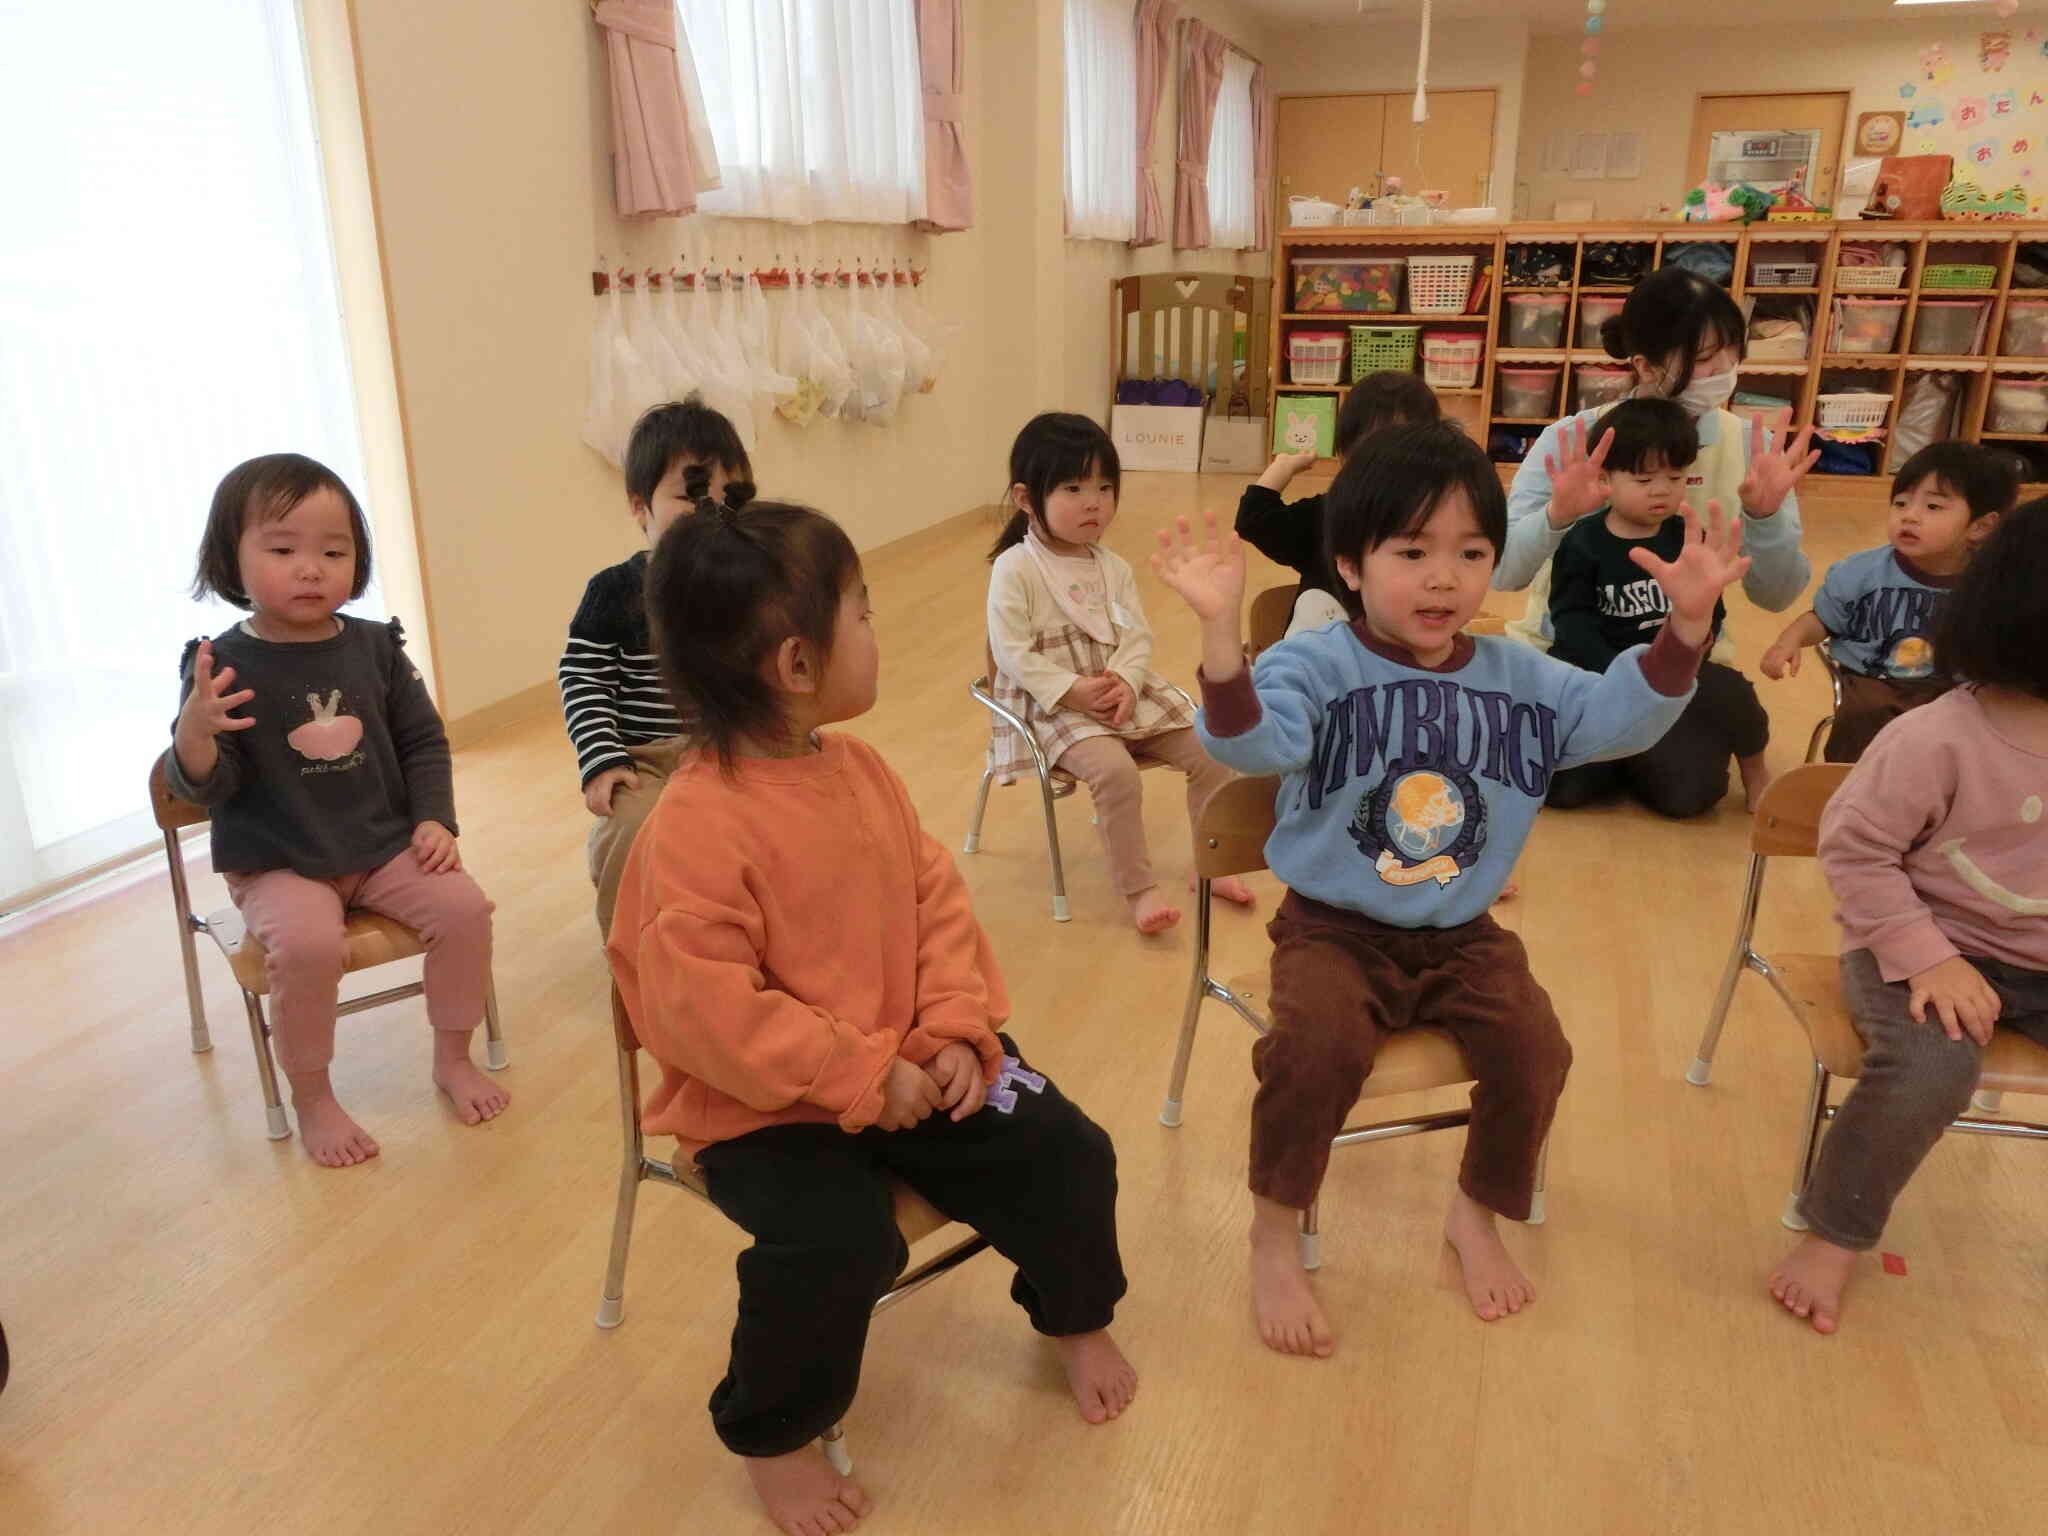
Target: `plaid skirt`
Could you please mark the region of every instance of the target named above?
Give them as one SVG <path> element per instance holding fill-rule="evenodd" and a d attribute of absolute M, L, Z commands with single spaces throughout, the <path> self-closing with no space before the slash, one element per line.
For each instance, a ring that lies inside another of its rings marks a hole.
<path fill-rule="evenodd" d="M 1148 670 L 1129 723 L 1119 731 L 1081 711 L 1063 708 L 1045 710 L 1034 697 L 998 668 L 991 680 L 994 699 L 1025 722 L 1049 763 L 1055 763 L 1074 744 L 1093 737 L 1114 736 L 1133 742 L 1194 725 L 1194 712 L 1185 694 Z M 1113 648 L 1069 624 L 1035 635 L 1031 649 L 1085 678 L 1106 672 Z M 988 767 L 1005 782 L 1036 769 L 1030 748 L 1007 722 L 994 716 Z"/>

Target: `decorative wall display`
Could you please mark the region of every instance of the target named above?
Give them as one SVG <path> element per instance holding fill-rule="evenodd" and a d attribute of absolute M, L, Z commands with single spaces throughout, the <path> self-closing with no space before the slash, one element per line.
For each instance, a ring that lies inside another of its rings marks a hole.
<path fill-rule="evenodd" d="M 1905 113 L 1893 110 L 1860 113 L 1857 119 L 1854 140 L 1854 154 L 1863 157 L 1880 157 L 1896 153 L 1905 133 Z"/>

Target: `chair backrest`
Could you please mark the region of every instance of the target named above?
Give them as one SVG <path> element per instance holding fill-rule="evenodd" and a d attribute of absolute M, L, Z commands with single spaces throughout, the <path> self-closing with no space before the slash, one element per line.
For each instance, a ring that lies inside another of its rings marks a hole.
<path fill-rule="evenodd" d="M 1300 590 L 1299 586 L 1277 586 L 1264 589 L 1253 597 L 1247 617 L 1247 636 L 1249 653 L 1254 658 L 1284 637 Z"/>
<path fill-rule="evenodd" d="M 1754 855 L 1776 857 L 1811 857 L 1816 854 L 1821 817 L 1829 800 L 1854 765 L 1833 763 L 1810 763 L 1790 770 L 1773 781 L 1764 794 L 1754 814 L 1749 847 Z"/>
<path fill-rule="evenodd" d="M 152 764 L 149 777 L 149 792 L 152 811 L 157 826 L 166 832 L 209 821 L 209 812 L 205 807 L 177 796 L 169 787 L 164 757 L 160 755 Z"/>
<path fill-rule="evenodd" d="M 1215 397 L 1215 414 L 1226 414 L 1232 397 L 1241 394 L 1250 416 L 1266 415 L 1272 279 L 1224 273 L 1167 272 L 1139 275 L 1113 281 L 1112 386 L 1125 379 L 1178 378 Z M 1234 369 L 1238 335 L 1244 338 L 1245 367 L 1241 376 Z"/>
<path fill-rule="evenodd" d="M 1475 616 L 1465 627 L 1465 633 L 1475 636 L 1502 636 L 1506 635 L 1507 620 L 1495 615 L 1482 613 Z"/>
<path fill-rule="evenodd" d="M 1216 879 L 1266 868 L 1265 846 L 1276 824 L 1280 781 L 1277 777 L 1234 778 L 1216 792 L 1203 809 L 1195 838 L 1195 871 L 1203 878 Z"/>

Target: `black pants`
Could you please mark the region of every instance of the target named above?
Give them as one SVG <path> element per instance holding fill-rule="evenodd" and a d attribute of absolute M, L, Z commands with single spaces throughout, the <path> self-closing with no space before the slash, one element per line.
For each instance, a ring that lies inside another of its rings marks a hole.
<path fill-rule="evenodd" d="M 1005 1113 L 995 1099 L 958 1124 L 939 1113 L 907 1131 L 848 1134 L 829 1124 L 778 1125 L 705 1148 L 698 1158 L 712 1201 L 756 1240 L 738 1257 L 739 1307 L 727 1373 L 709 1399 L 715 1430 L 728 1449 L 742 1456 L 774 1456 L 798 1450 L 843 1418 L 855 1395 L 873 1305 L 903 1270 L 908 1254 L 893 1216 L 890 1180 L 899 1178 L 948 1216 L 977 1230 L 1019 1267 L 1010 1291 L 1039 1333 L 1060 1337 L 1105 1328 L 1126 1288 L 1115 1231 L 1116 1160 L 1110 1138 L 1048 1080 L 1041 1091 L 1013 1082 L 1014 1106 Z"/>
<path fill-rule="evenodd" d="M 1763 751 L 1769 738 L 1769 720 L 1750 681 L 1740 672 L 1709 660 L 1701 665 L 1695 696 L 1665 736 L 1648 750 L 1630 757 L 1563 770 L 1553 775 L 1545 803 L 1553 807 L 1570 810 L 1626 790 L 1659 815 L 1680 819 L 1697 815 L 1718 803 L 1728 791 L 1728 759 L 1748 757 Z"/>

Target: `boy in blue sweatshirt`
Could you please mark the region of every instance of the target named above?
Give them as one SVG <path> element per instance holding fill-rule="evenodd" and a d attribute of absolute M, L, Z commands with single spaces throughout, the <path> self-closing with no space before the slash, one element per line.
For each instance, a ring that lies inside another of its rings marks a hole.
<path fill-rule="evenodd" d="M 1572 1052 L 1520 942 L 1488 917 L 1558 768 L 1643 751 L 1678 718 L 1689 698 L 1720 593 L 1745 572 L 1740 531 L 1710 502 L 1705 529 L 1687 513 L 1687 540 L 1672 562 L 1642 550 L 1633 558 L 1670 596 L 1670 618 L 1651 644 L 1629 650 L 1603 675 L 1582 671 L 1511 641 L 1461 633 L 1482 603 L 1505 536 L 1505 498 L 1486 453 L 1452 425 L 1381 435 L 1350 459 L 1327 494 L 1326 536 L 1353 617 L 1282 641 L 1246 670 L 1241 631 L 1245 557 L 1235 536 L 1162 533 L 1153 567 L 1203 621 L 1201 742 L 1218 760 L 1243 773 L 1281 775 L 1277 827 L 1267 846 L 1268 865 L 1291 888 L 1274 920 L 1270 1031 L 1254 1046 L 1251 1273 L 1261 1337 L 1281 1353 L 1328 1356 L 1335 1342 L 1297 1258 L 1298 1215 L 1315 1201 L 1330 1152 L 1388 1031 L 1422 1022 L 1455 1035 L 1476 1078 L 1465 1158 L 1446 1224 L 1475 1313 L 1488 1322 L 1517 1311 L 1535 1295 L 1495 1231 L 1495 1213 L 1526 1220 L 1540 1156 Z"/>

